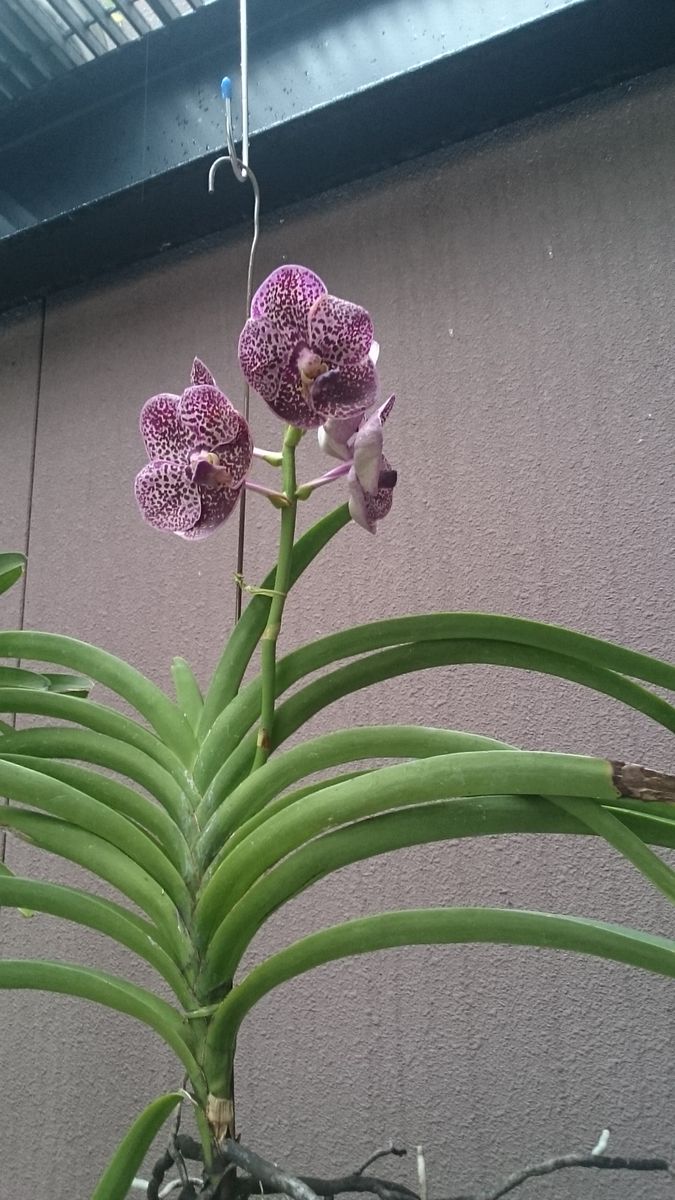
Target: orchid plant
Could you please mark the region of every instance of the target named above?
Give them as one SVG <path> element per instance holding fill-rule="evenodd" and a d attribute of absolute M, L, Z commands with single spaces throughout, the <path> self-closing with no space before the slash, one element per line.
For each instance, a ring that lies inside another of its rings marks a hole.
<path fill-rule="evenodd" d="M 67 637 L 25 630 L 0 633 L 0 656 L 65 667 L 68 676 L 0 666 L 0 712 L 40 714 L 55 723 L 21 730 L 0 723 L 0 790 L 11 802 L 0 810 L 0 826 L 38 849 L 79 864 L 119 892 L 115 902 L 92 890 L 14 876 L 5 865 L 0 869 L 0 905 L 60 917 L 101 932 L 142 958 L 173 993 L 173 1000 L 88 965 L 26 960 L 0 961 L 0 987 L 66 992 L 121 1011 L 148 1024 L 175 1053 L 186 1087 L 157 1100 L 139 1116 L 94 1191 L 94 1200 L 123 1200 L 151 1142 L 177 1103 L 192 1101 L 200 1135 L 203 1176 L 199 1196 L 237 1195 L 233 1079 L 238 1030 L 249 1012 L 273 988 L 328 961 L 390 947 L 426 943 L 487 942 L 552 947 L 601 956 L 674 977 L 675 941 L 622 926 L 552 913 L 471 907 L 392 910 L 319 930 L 242 972 L 242 959 L 260 928 L 279 908 L 332 871 L 388 851 L 449 839 L 518 833 L 592 834 L 607 841 L 655 887 L 675 902 L 675 873 L 652 847 L 675 847 L 675 778 L 639 765 L 560 753 L 527 752 L 472 732 L 398 725 L 346 728 L 284 747 L 287 740 L 334 700 L 386 679 L 451 663 L 487 663 L 553 675 L 611 696 L 675 732 L 675 709 L 657 689 L 675 689 L 675 666 L 603 640 L 530 620 L 478 613 L 440 612 L 369 622 L 307 643 L 279 658 L 276 644 L 292 585 L 351 519 L 372 534 L 391 508 L 397 477 L 383 450 L 383 434 L 395 397 L 380 401 L 373 324 L 364 307 L 332 296 L 315 273 L 300 266 L 281 266 L 258 289 L 239 340 L 239 359 L 246 380 L 286 425 L 281 453 L 255 448 L 250 427 L 197 358 L 183 394 L 158 394 L 144 404 L 139 422 L 149 461 L 136 477 L 135 492 L 142 517 L 155 528 L 192 540 L 210 537 L 232 515 L 244 488 L 263 493 L 280 512 L 279 561 L 250 599 L 224 648 L 205 694 L 184 659 L 172 662 L 175 698 L 107 651 Z M 319 487 L 345 479 L 347 500 L 295 540 L 296 508 Z M 338 464 L 305 484 L 297 481 L 296 457 L 303 433 L 317 429 L 320 445 Z M 280 485 L 269 489 L 247 478 L 255 455 L 282 472 Z M 0 557 L 0 589 L 21 577 L 21 555 Z M 110 689 L 124 703 L 125 712 L 90 698 L 92 682 Z M 257 654 L 259 674 L 242 681 Z"/>

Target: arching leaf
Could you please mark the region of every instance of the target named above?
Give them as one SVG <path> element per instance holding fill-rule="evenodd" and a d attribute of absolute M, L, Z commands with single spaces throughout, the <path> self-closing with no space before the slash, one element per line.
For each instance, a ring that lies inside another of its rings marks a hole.
<path fill-rule="evenodd" d="M 182 1098 L 181 1093 L 169 1093 L 151 1102 L 136 1119 L 115 1152 L 92 1195 L 92 1200 L 125 1200 L 137 1171 L 155 1138 L 163 1125 Z"/>
<path fill-rule="evenodd" d="M 0 554 L 0 594 L 6 591 L 16 582 L 20 579 L 25 569 L 26 559 L 23 554 L 16 552 L 4 552 Z"/>
<path fill-rule="evenodd" d="M 482 908 L 439 908 L 396 911 L 353 920 L 309 935 L 269 958 L 253 969 L 228 995 L 215 1014 L 208 1034 L 206 1065 L 211 1091 L 215 1097 L 227 1095 L 236 1033 L 244 1017 L 261 998 L 275 987 L 322 964 L 341 958 L 406 945 L 465 943 L 485 943 L 533 946 L 596 955 L 675 978 L 675 942 L 618 925 L 579 918 L 519 910 Z"/>

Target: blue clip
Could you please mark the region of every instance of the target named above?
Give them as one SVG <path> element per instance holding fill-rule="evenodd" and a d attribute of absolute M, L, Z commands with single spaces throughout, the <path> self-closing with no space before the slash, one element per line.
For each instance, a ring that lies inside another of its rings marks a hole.
<path fill-rule="evenodd" d="M 226 76 L 222 80 L 220 86 L 221 95 L 224 101 L 231 100 L 232 96 L 232 80 Z"/>

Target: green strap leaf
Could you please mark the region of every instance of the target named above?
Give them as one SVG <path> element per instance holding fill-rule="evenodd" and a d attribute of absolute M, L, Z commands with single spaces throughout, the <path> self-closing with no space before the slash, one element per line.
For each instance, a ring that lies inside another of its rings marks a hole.
<path fill-rule="evenodd" d="M 295 802 L 336 783 L 359 778 L 376 768 L 371 767 L 347 772 L 339 772 L 326 779 L 314 781 L 284 794 L 268 806 L 267 812 L 272 816 L 272 809 L 279 811 Z M 239 829 L 235 836 L 239 836 Z M 244 826 L 240 829 L 243 833 Z"/>
<path fill-rule="evenodd" d="M 81 866 L 99 878 L 104 879 L 134 903 L 156 923 L 156 940 L 176 963 L 182 966 L 190 958 L 190 948 L 177 916 L 174 905 L 155 881 L 133 861 L 108 842 L 87 831 L 53 817 L 16 808 L 12 805 L 0 806 L 0 826 L 12 831 L 29 843 Z"/>
<path fill-rule="evenodd" d="M 102 734 L 87 730 L 63 728 L 36 728 L 7 732 L 0 743 L 0 757 L 26 756 L 59 759 L 73 759 L 94 764 L 115 771 L 143 787 L 156 798 L 184 834 L 194 825 L 194 815 L 176 781 L 155 761 L 133 747 Z"/>
<path fill-rule="evenodd" d="M 383 680 L 442 665 L 473 663 L 499 665 L 556 676 L 613 697 L 675 732 L 675 707 L 631 680 L 610 670 L 551 652 L 511 643 L 465 641 L 457 640 L 411 644 L 377 652 L 340 668 L 308 685 L 279 707 L 274 730 L 274 744 L 279 745 L 318 711 L 344 696 Z"/>
<path fill-rule="evenodd" d="M 675 942 L 617 925 L 591 920 L 530 911 L 483 908 L 428 909 L 397 911 L 354 920 L 317 932 L 294 943 L 257 966 L 229 994 L 216 1011 L 208 1033 L 205 1063 L 212 1093 L 216 1096 L 228 1094 L 233 1049 L 237 1031 L 244 1017 L 261 998 L 275 987 L 322 964 L 344 957 L 407 945 L 467 943 L 485 943 L 535 946 L 596 955 L 675 978 Z"/>
<path fill-rule="evenodd" d="M 46 675 L 22 668 L 0 665 L 0 688 L 20 688 L 49 691 L 49 682 Z"/>
<path fill-rule="evenodd" d="M 599 805 L 577 798 L 569 798 L 552 796 L 551 800 L 585 824 L 590 831 L 605 839 L 608 843 L 630 862 L 657 888 L 673 903 L 675 903 L 675 871 L 650 850 L 641 837 L 634 833 L 620 817 Z"/>
<path fill-rule="evenodd" d="M 197 680 L 190 666 L 186 660 L 180 657 L 175 657 L 172 662 L 171 672 L 175 688 L 178 706 L 192 729 L 196 732 L 199 726 L 204 704 L 203 697 Z"/>
<path fill-rule="evenodd" d="M 92 1196 L 92 1200 L 125 1200 L 138 1170 L 155 1138 L 171 1113 L 182 1100 L 182 1093 L 170 1093 L 160 1097 L 147 1106 L 134 1122 L 112 1157 Z"/>
<path fill-rule="evenodd" d="M 194 735 L 185 719 L 162 691 L 138 671 L 119 658 L 85 642 L 55 634 L 21 630 L 0 632 L 0 657 L 26 659 L 54 664 L 68 668 L 102 684 L 126 700 L 143 716 L 186 766 L 191 765 L 196 749 Z"/>
<path fill-rule="evenodd" d="M 512 748 L 502 742 L 475 734 L 418 726 L 378 726 L 374 725 L 338 731 L 309 740 L 274 758 L 243 781 L 219 806 L 205 828 L 197 848 L 201 863 L 209 863 L 216 851 L 220 849 L 219 859 L 226 856 L 249 833 L 275 812 L 289 804 L 284 796 L 278 804 L 269 803 L 291 784 L 312 774 L 332 767 L 365 759 L 390 758 L 422 758 L 440 754 Z M 204 804 L 205 811 L 210 806 L 211 796 L 206 796 Z"/>
<path fill-rule="evenodd" d="M 190 878 L 193 872 L 192 855 L 185 839 L 164 808 L 152 801 L 149 797 L 106 775 L 69 763 L 34 756 L 4 754 L 4 760 L 28 767 L 44 775 L 67 784 L 88 795 L 126 817 L 151 835 L 184 879 Z"/>
<path fill-rule="evenodd" d="M 0 862 L 0 882 L 1 884 L 3 879 L 8 877 L 14 879 L 15 877 L 13 873 L 1 859 Z M 29 918 L 35 915 L 33 910 L 23 907 L 18 907 L 19 913 L 25 918 Z"/>
<path fill-rule="evenodd" d="M 438 666 L 464 663 L 501 665 L 556 676 L 611 696 L 675 731 L 675 708 L 640 685 L 614 672 L 532 647 L 493 641 L 476 642 L 457 639 L 404 645 L 372 654 L 335 670 L 301 689 L 277 709 L 272 737 L 273 747 L 279 746 L 319 711 L 344 696 L 383 680 Z M 257 683 L 244 690 L 228 711 L 227 730 L 217 720 L 202 748 L 202 755 L 195 765 L 195 777 L 206 793 L 197 813 L 202 827 L 221 802 L 249 774 L 255 752 L 255 731 L 250 728 L 256 720 L 259 691 Z M 282 691 L 288 681 L 284 676 L 278 685 Z"/>
<path fill-rule="evenodd" d="M 650 717 L 675 732 L 675 708 L 660 697 L 624 676 L 602 666 L 526 644 L 488 639 L 435 638 L 425 642 L 409 643 L 366 655 L 308 684 L 278 708 L 273 731 L 273 745 L 277 746 L 319 711 L 344 696 L 383 680 L 438 666 L 470 663 L 498 665 L 556 676 L 611 696 Z M 200 750 L 194 769 L 196 782 L 204 792 L 220 773 L 219 795 L 223 794 L 223 786 L 232 787 L 232 757 L 257 719 L 260 702 L 260 680 L 256 679 L 246 687 L 223 715 L 215 721 Z M 323 665 L 319 657 L 311 660 L 292 655 L 280 661 L 277 672 L 277 696 L 305 675 L 305 669 Z M 249 771 L 247 758 L 241 769 L 240 779 Z M 238 751 L 238 760 L 243 758 L 243 751 Z"/>
<path fill-rule="evenodd" d="M 20 579 L 25 569 L 26 559 L 23 554 L 16 552 L 4 552 L 0 554 L 0 594 L 6 591 L 16 582 Z"/>
<path fill-rule="evenodd" d="M 126 947 L 154 967 L 170 986 L 185 1009 L 194 1008 L 195 1002 L 182 974 L 156 940 L 156 932 L 151 924 L 118 904 L 92 895 L 81 889 L 14 876 L 6 867 L 0 869 L 0 906 L 27 910 L 22 906 L 29 906 L 29 910 L 58 917 L 97 931 Z"/>
<path fill-rule="evenodd" d="M 188 1029 L 177 1010 L 148 991 L 108 973 L 84 967 L 50 961 L 24 959 L 20 960 L 0 960 L 0 988 L 38 990 L 80 997 L 134 1017 L 154 1029 L 174 1051 L 184 1066 L 195 1088 L 203 1095 L 204 1091 L 202 1073 L 192 1053 Z"/>
<path fill-rule="evenodd" d="M 216 668 L 207 692 L 200 727 L 200 736 L 203 737 L 215 719 L 238 693 L 243 676 L 265 626 L 271 603 L 271 596 L 256 595 L 249 603 L 230 636 Z M 344 504 L 323 518 L 308 530 L 295 544 L 292 556 L 290 586 L 294 584 L 325 546 L 350 520 L 348 506 Z M 276 564 L 263 580 L 262 588 L 273 589 L 276 573 Z"/>
<path fill-rule="evenodd" d="M 160 764 L 171 775 L 181 787 L 185 785 L 186 771 L 184 767 L 171 751 L 167 749 L 156 735 L 121 713 L 87 698 L 83 699 L 73 695 L 61 694 L 46 690 L 36 691 L 29 687 L 18 687 L 0 686 L 0 711 L 16 713 L 23 712 L 46 716 L 74 723 L 119 741 L 134 748 Z"/>
<path fill-rule="evenodd" d="M 363 624 L 317 640 L 290 653 L 279 663 L 279 669 L 294 681 L 337 660 L 404 643 L 452 639 L 507 642 L 563 655 L 675 691 L 675 665 L 606 640 L 582 634 L 564 627 L 517 617 L 488 613 L 438 612 L 399 617 Z"/>
<path fill-rule="evenodd" d="M 247 947 L 264 922 L 284 904 L 327 875 L 348 865 L 410 846 L 461 838 L 518 834 L 588 834 L 588 824 L 566 809 L 558 796 L 553 803 L 540 796 L 493 796 L 464 799 L 460 798 L 404 808 L 364 819 L 310 840 L 259 878 L 222 921 L 208 946 L 201 983 L 205 994 L 233 977 Z M 651 843 L 675 849 L 675 813 L 666 805 L 648 806 L 624 802 L 625 808 L 616 810 L 633 835 Z M 610 811 L 598 805 L 593 807 L 604 814 Z"/>
<path fill-rule="evenodd" d="M 334 785 L 270 818 L 238 845 L 214 873 L 199 899 L 195 911 L 195 924 L 202 937 L 210 938 L 217 924 L 263 872 L 309 839 L 335 827 L 389 809 L 462 796 L 554 794 L 586 797 L 607 803 L 620 798 L 612 779 L 612 767 L 608 761 L 581 756 L 500 750 L 440 755 L 374 771 L 356 780 Z"/>
<path fill-rule="evenodd" d="M 67 784 L 5 758 L 0 760 L 0 793 L 8 799 L 40 810 L 91 833 L 108 842 L 140 867 L 168 896 L 184 919 L 188 919 L 191 909 L 191 898 L 185 881 L 160 848 L 144 831 L 124 816 L 90 796 Z"/>
<path fill-rule="evenodd" d="M 86 698 L 93 687 L 92 681 L 83 675 L 60 673 L 46 673 L 42 673 L 49 683 L 49 691 L 53 693 L 75 695 L 82 698 Z"/>

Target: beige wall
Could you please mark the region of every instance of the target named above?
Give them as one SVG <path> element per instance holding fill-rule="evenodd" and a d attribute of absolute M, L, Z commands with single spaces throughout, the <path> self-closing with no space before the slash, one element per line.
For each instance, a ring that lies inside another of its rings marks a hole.
<path fill-rule="evenodd" d="M 498 610 L 558 621 L 665 656 L 673 654 L 673 392 L 675 73 L 667 73 L 400 169 L 267 221 L 256 278 L 286 259 L 315 267 L 332 291 L 367 304 L 375 318 L 384 388 L 397 391 L 398 408 L 388 427 L 390 456 L 400 472 L 394 510 L 374 540 L 351 526 L 289 604 L 284 645 L 363 619 L 437 608 Z M 244 1141 L 298 1169 L 342 1172 L 392 1137 L 426 1145 L 432 1197 L 487 1186 L 503 1172 L 555 1150 L 589 1146 L 609 1123 L 616 1152 L 674 1152 L 673 989 L 655 977 L 615 965 L 546 952 L 468 947 L 395 952 L 324 968 L 289 985 L 259 1007 L 242 1034 L 238 1070 L 239 1121 Z M 131 480 L 145 459 L 136 429 L 139 404 L 154 391 L 182 389 L 193 353 L 205 359 L 236 403 L 241 387 L 235 355 L 245 276 L 246 240 L 231 236 L 47 303 L 32 490 L 31 460 L 42 314 L 20 314 L 0 330 L 0 529 L 7 548 L 23 547 L 31 515 L 25 623 L 93 639 L 166 683 L 171 654 L 184 653 L 205 680 L 232 618 L 235 524 L 202 545 L 188 546 L 141 525 L 132 499 Z M 145 1027 L 62 997 L 0 995 L 1 1190 L 18 1199 L 82 1200 L 129 1118 L 154 1094 L 179 1082 L 177 1067 Z M 672 931 L 672 914 L 612 852 L 586 842 L 515 838 L 435 846 L 341 871 L 269 924 L 256 946 L 259 953 L 340 918 L 398 905 L 476 903 L 551 908 Z M 673 749 L 653 724 L 568 685 L 482 668 L 443 669 L 363 693 L 323 714 L 313 731 L 352 722 L 403 720 L 476 730 L 528 746 L 623 756 L 674 768 Z M 2 916 L 3 952 L 85 959 L 144 979 L 137 964 L 96 937 L 58 922 Z M 668 1191 L 659 1177 L 577 1173 L 529 1186 L 528 1196 L 657 1199 Z M 255 583 L 273 556 L 275 516 L 254 496 L 248 509 L 246 577 Z M 18 843 L 7 844 L 11 867 L 73 880 L 78 872 L 44 862 Z M 257 444 L 278 443 L 281 426 L 256 401 L 253 416 Z M 302 512 L 304 524 L 343 495 L 338 487 Z M 301 448 L 304 477 L 321 465 L 312 437 Z M 3 622 L 20 620 L 20 595 L 3 601 Z"/>

